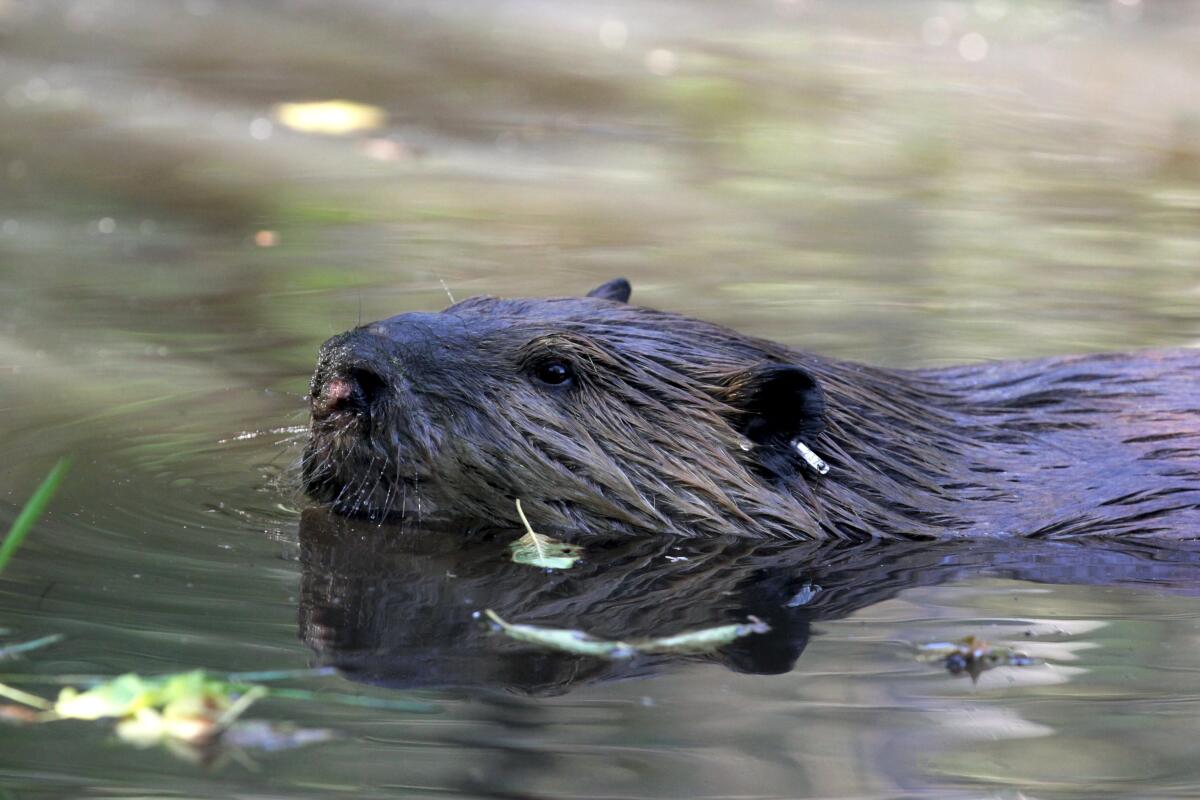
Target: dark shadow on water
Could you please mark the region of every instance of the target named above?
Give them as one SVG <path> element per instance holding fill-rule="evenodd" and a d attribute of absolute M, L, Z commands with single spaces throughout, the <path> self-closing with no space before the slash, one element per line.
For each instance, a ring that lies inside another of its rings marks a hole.
<path fill-rule="evenodd" d="M 564 693 L 579 685 L 657 674 L 684 662 L 711 662 L 740 673 L 779 674 L 791 671 L 807 646 L 813 622 L 839 618 L 892 597 L 903 590 L 983 575 L 1046 583 L 1096 585 L 1149 585 L 1163 591 L 1200 593 L 1200 546 L 1148 541 L 998 541 L 856 545 L 804 542 L 786 544 L 739 541 L 626 541 L 589 544 L 584 558 L 570 570 L 549 572 L 511 562 L 507 545 L 517 532 L 468 539 L 456 531 L 378 525 L 311 510 L 303 515 L 300 531 L 302 576 L 299 616 L 300 635 L 322 664 L 334 665 L 350 680 L 396 688 L 486 687 L 539 695 Z M 493 632 L 475 613 L 490 608 L 511 622 L 581 629 L 602 637 L 624 639 L 666 635 L 758 617 L 771 625 L 770 633 L 750 635 L 707 655 L 643 656 L 616 662 L 545 651 Z"/>

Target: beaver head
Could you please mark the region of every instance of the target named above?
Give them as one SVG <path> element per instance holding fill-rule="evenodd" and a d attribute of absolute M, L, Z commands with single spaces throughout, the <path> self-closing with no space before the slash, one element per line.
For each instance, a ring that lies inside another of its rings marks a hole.
<path fill-rule="evenodd" d="M 410 313 L 371 323 L 334 337 L 323 345 L 311 386 L 312 428 L 301 468 L 307 493 L 344 514 L 421 519 L 458 517 L 515 525 L 517 498 L 536 525 L 557 536 L 658 531 L 683 536 L 729 533 L 782 537 L 914 535 L 939 512 L 938 497 L 904 502 L 923 487 L 936 493 L 938 464 L 916 463 L 930 451 L 896 440 L 895 420 L 902 417 L 909 432 L 948 428 L 930 419 L 928 397 L 891 373 L 819 359 L 709 323 L 628 304 L 629 283 L 616 279 L 582 298 L 511 300 L 477 296 L 436 313 Z M 826 481 L 813 451 L 826 457 L 843 474 Z M 828 392 L 836 399 L 836 414 L 826 415 Z M 944 461 L 954 446 L 949 442 L 935 457 Z"/>

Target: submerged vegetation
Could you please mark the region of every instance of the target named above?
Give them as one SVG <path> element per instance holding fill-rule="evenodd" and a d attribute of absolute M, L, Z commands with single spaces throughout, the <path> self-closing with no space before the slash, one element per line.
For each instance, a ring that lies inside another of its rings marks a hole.
<path fill-rule="evenodd" d="M 0 696 L 16 705 L 0 705 L 0 721 L 16 724 L 37 724 L 67 720 L 115 720 L 115 732 L 121 741 L 139 747 L 161 744 L 190 759 L 205 760 L 201 753 L 230 746 L 240 751 L 258 749 L 276 751 L 334 739 L 334 732 L 326 729 L 302 729 L 286 724 L 239 720 L 256 701 L 268 697 L 372 706 L 418 713 L 438 712 L 438 706 L 407 700 L 382 700 L 288 688 L 269 688 L 260 681 L 325 674 L 324 670 L 269 672 L 246 676 L 214 676 L 200 669 L 186 672 L 148 677 L 131 672 L 111 679 L 96 678 L 86 687 L 65 686 L 54 700 L 0 682 Z M 0 571 L 11 560 L 56 493 L 70 465 L 70 458 L 60 459 L 21 510 L 0 547 Z M 30 641 L 0 647 L 0 660 L 15 658 L 63 641 L 63 635 L 53 634 Z"/>
<path fill-rule="evenodd" d="M 176 740 L 195 745 L 211 744 L 240 717 L 253 703 L 267 694 L 267 689 L 261 685 L 238 684 L 209 677 L 201 670 L 158 678 L 146 678 L 130 673 L 82 691 L 69 687 L 62 689 L 46 719 L 95 720 L 109 717 L 118 720 L 116 732 L 122 740 L 140 745 Z"/>
<path fill-rule="evenodd" d="M 357 706 L 420 714 L 440 712 L 438 705 L 403 699 L 383 699 L 266 685 L 272 681 L 330 674 L 326 669 L 219 675 L 200 670 L 157 676 L 130 673 L 109 679 L 93 679 L 91 685 L 80 688 L 68 686 L 61 689 L 55 701 L 0 683 L 0 694 L 19 705 L 0 706 L 0 719 L 11 723 L 40 724 L 70 720 L 114 720 L 117 739 L 138 748 L 162 744 L 188 758 L 225 749 L 278 751 L 336 739 L 336 732 L 326 728 L 304 729 L 291 724 L 241 719 L 253 704 L 267 698 Z"/>

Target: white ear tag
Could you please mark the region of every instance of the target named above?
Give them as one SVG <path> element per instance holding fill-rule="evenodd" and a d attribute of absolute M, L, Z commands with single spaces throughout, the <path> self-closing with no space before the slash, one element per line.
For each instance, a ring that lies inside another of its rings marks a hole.
<path fill-rule="evenodd" d="M 829 474 L 830 468 L 826 462 L 804 443 L 798 439 L 794 439 L 791 443 L 792 446 L 811 469 L 815 472 L 821 475 Z"/>

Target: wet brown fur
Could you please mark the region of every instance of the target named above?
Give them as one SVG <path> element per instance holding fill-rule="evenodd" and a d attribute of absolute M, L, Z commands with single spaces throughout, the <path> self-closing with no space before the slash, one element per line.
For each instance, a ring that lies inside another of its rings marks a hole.
<path fill-rule="evenodd" d="M 1193 539 L 1200 530 L 1200 350 L 1189 349 L 986 364 L 934 370 L 890 370 L 818 357 L 687 317 L 598 298 L 515 300 L 480 297 L 461 302 L 438 314 L 408 314 L 364 326 L 325 343 L 314 382 L 314 399 L 334 375 L 369 374 L 379 383 L 353 414 L 315 421 L 302 468 L 308 493 L 347 514 L 469 518 L 516 526 L 515 499 L 520 497 L 534 524 L 563 538 L 616 533 L 804 539 L 934 538 L 1017 534 L 1045 537 L 1154 534 Z M 770 365 L 795 367 L 816 379 L 824 393 L 823 431 L 807 442 L 833 469 L 820 477 L 778 449 L 743 436 L 759 374 Z M 530 379 L 531 367 L 549 358 L 569 364 L 577 377 L 567 390 L 550 389 Z"/>

